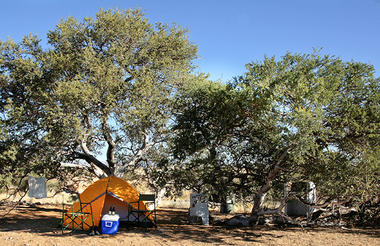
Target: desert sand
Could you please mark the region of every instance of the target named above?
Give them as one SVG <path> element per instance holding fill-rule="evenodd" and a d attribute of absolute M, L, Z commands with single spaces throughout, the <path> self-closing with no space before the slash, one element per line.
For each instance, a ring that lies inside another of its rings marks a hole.
<path fill-rule="evenodd" d="M 298 228 L 287 228 L 283 229 L 274 227 L 258 226 L 239 228 L 230 228 L 218 226 L 189 225 L 187 221 L 187 211 L 183 209 L 168 209 L 162 208 L 157 211 L 158 227 L 154 228 L 122 227 L 116 235 L 102 235 L 90 236 L 83 232 L 76 232 L 71 235 L 67 232 L 63 235 L 58 227 L 61 214 L 60 206 L 51 205 L 41 205 L 33 207 L 23 206 L 16 209 L 0 221 L 0 245 L 20 245 L 24 246 L 51 245 L 108 245 L 175 245 L 179 246 L 188 245 L 303 245 L 380 245 L 380 229 L 368 228 L 343 229 L 339 228 Z M 6 211 L 6 206 L 0 206 L 2 212 Z"/>

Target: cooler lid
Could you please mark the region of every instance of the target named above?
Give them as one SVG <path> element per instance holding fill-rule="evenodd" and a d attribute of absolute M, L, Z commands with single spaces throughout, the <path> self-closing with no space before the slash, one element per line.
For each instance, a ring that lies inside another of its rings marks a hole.
<path fill-rule="evenodd" d="M 106 214 L 102 217 L 102 221 L 117 221 L 121 218 L 120 217 L 118 214 L 114 214 L 110 215 L 111 214 Z"/>

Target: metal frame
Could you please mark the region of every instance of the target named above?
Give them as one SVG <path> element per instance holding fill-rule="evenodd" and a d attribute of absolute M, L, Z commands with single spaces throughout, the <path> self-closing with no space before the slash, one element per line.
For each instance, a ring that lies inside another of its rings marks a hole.
<path fill-rule="evenodd" d="M 84 225 L 88 226 L 90 231 L 91 230 L 92 230 L 94 226 L 93 213 L 91 201 L 90 203 L 83 203 L 79 200 L 80 207 L 78 211 L 74 211 L 74 204 L 68 206 L 71 206 L 71 211 L 70 209 L 66 210 L 65 208 L 65 204 L 63 202 L 62 207 L 62 214 L 61 225 L 62 235 L 66 229 L 71 229 L 70 233 L 72 233 L 78 230 L 79 229 L 84 230 Z M 90 212 L 85 212 L 84 213 L 83 208 L 89 206 L 90 208 Z M 91 225 L 87 222 L 91 217 Z M 73 228 L 68 228 L 72 225 Z M 67 223 L 66 225 L 64 224 Z"/>
<path fill-rule="evenodd" d="M 156 205 L 155 198 L 156 198 L 155 194 L 140 194 L 139 196 L 139 200 L 135 202 L 131 202 L 131 204 L 133 203 L 137 203 L 137 210 L 134 206 L 129 206 L 128 220 L 140 224 L 145 224 L 146 226 L 151 223 L 155 227 L 157 227 L 156 220 Z M 153 204 L 153 210 L 148 209 L 144 208 L 140 208 L 140 206 L 141 202 L 145 203 L 146 206 L 150 205 L 148 204 Z M 130 215 L 133 213 L 137 214 L 137 219 L 135 216 L 135 221 L 130 220 Z M 153 219 L 153 221 L 148 217 L 152 215 Z"/>

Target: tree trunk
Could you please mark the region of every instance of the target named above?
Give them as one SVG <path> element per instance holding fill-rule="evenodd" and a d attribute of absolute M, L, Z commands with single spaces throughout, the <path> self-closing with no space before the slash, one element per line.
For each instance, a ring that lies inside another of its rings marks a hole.
<path fill-rule="evenodd" d="M 255 221 L 258 219 L 259 213 L 262 208 L 263 203 L 264 205 L 265 198 L 267 194 L 267 191 L 263 191 L 263 189 L 260 189 L 260 190 L 254 197 L 253 201 L 254 205 L 252 209 L 250 219 L 251 221 Z"/>
<path fill-rule="evenodd" d="M 277 174 L 282 170 L 281 165 L 283 164 L 283 160 L 287 154 L 287 150 L 282 153 L 282 154 L 273 168 L 267 175 L 265 183 L 255 195 L 253 200 L 254 204 L 251 212 L 250 221 L 252 222 L 256 222 L 258 218 L 259 214 L 262 209 L 262 206 L 265 200 L 268 191 L 272 188 L 273 184 L 273 182 L 277 176 Z"/>

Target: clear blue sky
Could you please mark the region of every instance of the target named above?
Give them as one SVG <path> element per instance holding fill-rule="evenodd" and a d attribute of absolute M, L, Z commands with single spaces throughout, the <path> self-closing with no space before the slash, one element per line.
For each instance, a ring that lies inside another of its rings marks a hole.
<path fill-rule="evenodd" d="M 376 75 L 380 75 L 380 0 L 233 0 L 139 0 L 10 0 L 1 2 L 0 9 L 0 40 L 5 41 L 8 37 L 18 41 L 26 34 L 36 34 L 46 43 L 46 34 L 63 18 L 73 16 L 79 19 L 88 16 L 94 17 L 97 11 L 101 8 L 105 9 L 116 8 L 122 9 L 133 8 L 141 8 L 151 22 L 175 23 L 189 30 L 189 39 L 199 47 L 200 59 L 195 62 L 199 65 L 199 71 L 211 74 L 211 78 L 226 81 L 237 75 L 242 74 L 245 70 L 244 65 L 249 62 L 263 60 L 264 55 L 280 57 L 288 51 L 300 53 L 310 53 L 315 48 L 323 48 L 324 52 L 338 56 L 347 61 L 353 60 L 373 64 L 377 70 Z"/>

